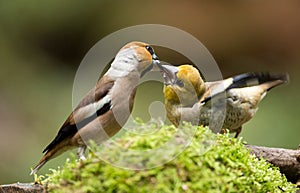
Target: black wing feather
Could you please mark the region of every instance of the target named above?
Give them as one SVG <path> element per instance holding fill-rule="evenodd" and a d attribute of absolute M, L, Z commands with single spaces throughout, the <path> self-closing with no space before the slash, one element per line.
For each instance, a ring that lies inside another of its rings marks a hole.
<path fill-rule="evenodd" d="M 65 122 L 60 129 L 57 134 L 53 141 L 43 150 L 43 153 L 47 152 L 54 148 L 54 147 L 65 139 L 73 137 L 77 132 L 80 129 L 86 125 L 99 116 L 103 114 L 108 111 L 111 107 L 111 103 L 109 102 L 105 104 L 104 104 L 102 108 L 98 110 L 95 113 L 79 122 L 75 123 L 73 119 L 73 113 L 71 113 L 67 120 Z M 81 101 L 75 111 L 81 108 L 82 107 L 100 100 L 101 99 L 108 94 L 114 83 L 115 82 L 111 81 L 104 85 L 106 86 L 100 88 L 96 87 L 96 88 L 89 92 L 85 98 Z M 96 89 L 95 93 L 94 91 Z"/>
<path fill-rule="evenodd" d="M 224 92 L 234 88 L 240 88 L 244 87 L 257 85 L 272 81 L 281 80 L 284 82 L 288 82 L 288 75 L 283 73 L 281 74 L 274 74 L 267 72 L 249 72 L 251 73 L 246 73 L 234 76 L 235 77 L 232 77 L 233 80 L 231 85 L 230 85 L 226 88 L 224 88 Z M 202 100 L 201 103 L 205 103 L 212 99 L 214 96 L 210 95 Z M 217 93 L 217 95 L 219 94 L 221 93 Z"/>

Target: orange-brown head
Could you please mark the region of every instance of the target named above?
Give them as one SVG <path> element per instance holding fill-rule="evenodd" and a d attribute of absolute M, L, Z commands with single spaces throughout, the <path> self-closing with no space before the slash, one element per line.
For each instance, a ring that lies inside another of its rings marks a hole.
<path fill-rule="evenodd" d="M 136 71 L 142 76 L 147 72 L 151 70 L 153 66 L 153 65 L 157 65 L 160 63 L 157 56 L 156 55 L 153 48 L 148 44 L 143 42 L 134 41 L 127 44 L 120 49 L 111 65 L 111 67 L 107 74 L 110 76 L 115 77 L 119 77 L 124 76 L 133 71 Z"/>

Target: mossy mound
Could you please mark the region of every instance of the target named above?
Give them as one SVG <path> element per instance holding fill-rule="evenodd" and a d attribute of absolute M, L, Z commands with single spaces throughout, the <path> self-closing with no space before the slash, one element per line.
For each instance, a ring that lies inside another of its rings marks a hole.
<path fill-rule="evenodd" d="M 241 139 L 234 139 L 226 135 L 213 134 L 209 129 L 201 127 L 196 127 L 186 124 L 181 128 L 177 129 L 173 126 L 165 126 L 155 123 L 144 124 L 140 122 L 137 126 L 139 133 L 159 129 L 154 132 L 149 134 L 138 135 L 133 132 L 124 132 L 114 138 L 114 142 L 109 142 L 104 146 L 95 146 L 94 144 L 89 153 L 86 161 L 77 161 L 74 156 L 66 162 L 61 170 L 53 170 L 42 183 L 47 186 L 48 192 L 61 192 L 65 193 L 72 192 L 89 192 L 93 193 L 98 192 L 157 192 L 169 193 L 184 192 L 278 192 L 295 192 L 296 188 L 294 184 L 289 183 L 277 168 L 263 160 L 259 160 L 252 156 L 244 146 Z M 139 157 L 141 152 L 153 149 L 159 149 L 166 144 L 174 150 L 171 154 L 161 152 L 154 156 L 145 155 L 143 158 Z M 124 169 L 114 166 L 108 162 L 118 165 L 116 160 L 122 160 L 123 157 L 125 161 L 121 167 L 142 169 L 144 166 L 146 169 L 140 170 Z M 122 151 L 120 155 L 120 146 L 133 151 Z M 177 155 L 173 160 L 166 162 L 170 157 L 170 155 Z"/>

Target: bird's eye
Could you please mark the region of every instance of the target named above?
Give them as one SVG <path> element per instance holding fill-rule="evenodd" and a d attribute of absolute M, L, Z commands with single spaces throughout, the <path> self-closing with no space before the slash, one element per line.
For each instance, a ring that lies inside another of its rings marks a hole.
<path fill-rule="evenodd" d="M 148 50 L 151 55 L 155 54 L 154 53 L 154 51 L 152 47 L 148 45 L 144 48 L 146 48 Z"/>
<path fill-rule="evenodd" d="M 177 85 L 180 87 L 183 87 L 184 85 L 183 81 L 177 79 L 175 83 Z"/>

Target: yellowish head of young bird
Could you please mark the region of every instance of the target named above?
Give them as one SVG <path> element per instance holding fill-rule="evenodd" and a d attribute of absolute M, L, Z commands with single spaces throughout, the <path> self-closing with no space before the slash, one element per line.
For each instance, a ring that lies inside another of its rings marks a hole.
<path fill-rule="evenodd" d="M 191 106 L 196 103 L 205 91 L 204 82 L 198 70 L 191 65 L 182 65 L 177 67 L 168 65 L 162 65 L 162 69 L 164 78 L 164 91 L 165 103 L 169 103 L 186 107 Z"/>

